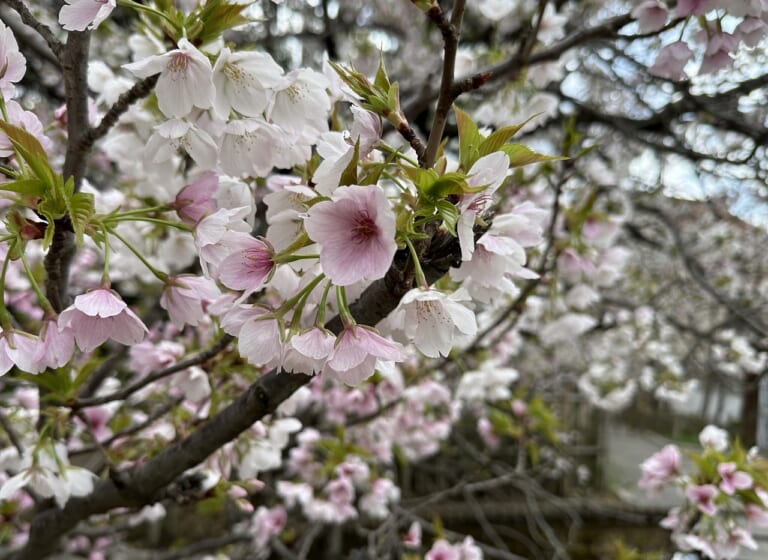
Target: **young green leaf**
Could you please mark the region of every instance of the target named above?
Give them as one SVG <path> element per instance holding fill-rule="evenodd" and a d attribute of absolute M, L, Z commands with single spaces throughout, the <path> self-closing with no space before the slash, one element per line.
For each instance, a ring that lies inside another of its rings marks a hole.
<path fill-rule="evenodd" d="M 564 160 L 569 158 L 562 156 L 551 156 L 535 152 L 526 146 L 521 144 L 506 144 L 500 149 L 510 157 L 510 168 L 523 166 L 534 163 L 538 163 L 542 162 Z"/>
<path fill-rule="evenodd" d="M 82 245 L 85 230 L 94 214 L 95 210 L 94 199 L 93 194 L 89 193 L 77 192 L 72 197 L 67 199 L 67 206 L 70 219 L 76 238 L 77 245 Z"/>

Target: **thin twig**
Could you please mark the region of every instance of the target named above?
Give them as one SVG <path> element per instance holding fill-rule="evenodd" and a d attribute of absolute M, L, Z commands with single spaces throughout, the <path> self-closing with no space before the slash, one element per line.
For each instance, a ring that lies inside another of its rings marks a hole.
<path fill-rule="evenodd" d="M 118 120 L 130 107 L 134 103 L 150 94 L 157 82 L 160 74 L 155 74 L 144 79 L 136 83 L 128 90 L 120 95 L 118 99 L 107 112 L 96 127 L 90 129 L 80 140 L 80 149 L 86 151 L 90 149 L 96 141 L 105 136 L 112 127 L 116 124 Z"/>
<path fill-rule="evenodd" d="M 118 400 L 124 400 L 134 393 L 150 384 L 173 374 L 204 362 L 214 357 L 226 348 L 233 339 L 231 335 L 223 335 L 213 346 L 190 357 L 165 368 L 156 371 L 148 375 L 132 384 L 122 389 L 103 396 L 77 400 L 70 407 L 75 410 L 104 404 Z"/>
<path fill-rule="evenodd" d="M 252 542 L 253 538 L 251 535 L 242 534 L 238 535 L 229 535 L 202 540 L 168 553 L 156 555 L 154 560 L 185 560 L 197 554 L 215 551 L 233 544 Z"/>
<path fill-rule="evenodd" d="M 454 100 L 453 93 L 455 62 L 458 46 L 465 5 L 465 0 L 455 0 L 453 7 L 450 21 L 447 20 L 441 8 L 437 4 L 427 12 L 428 17 L 435 23 L 442 33 L 444 42 L 444 52 L 441 82 L 436 112 L 430 132 L 424 157 L 423 167 L 430 168 L 434 165 L 439 147 L 441 143 L 449 110 Z"/>
<path fill-rule="evenodd" d="M 22 22 L 36 31 L 46 42 L 51 50 L 59 60 L 65 45 L 57 38 L 49 27 L 38 20 L 30 11 L 22 0 L 5 0 L 5 3 L 13 9 L 20 15 Z"/>
<path fill-rule="evenodd" d="M 69 452 L 70 457 L 83 454 L 86 454 L 107 448 L 119 439 L 135 434 L 143 430 L 177 406 L 183 402 L 184 397 L 178 397 L 160 407 L 142 422 L 114 434 L 105 440 L 91 446 L 85 447 Z"/>
<path fill-rule="evenodd" d="M 0 408 L 0 424 L 7 435 L 11 442 L 18 452 L 19 456 L 23 455 L 24 449 L 19 438 L 4 411 Z"/>

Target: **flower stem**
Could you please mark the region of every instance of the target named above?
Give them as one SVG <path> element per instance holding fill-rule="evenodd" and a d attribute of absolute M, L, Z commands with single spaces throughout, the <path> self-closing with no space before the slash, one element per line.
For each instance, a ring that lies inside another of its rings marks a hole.
<path fill-rule="evenodd" d="M 3 331 L 7 331 L 11 329 L 11 320 L 9 312 L 5 306 L 4 299 L 5 288 L 6 284 L 5 280 L 8 267 L 10 261 L 10 257 L 15 246 L 16 241 L 15 241 L 9 245 L 9 246 L 5 256 L 2 268 L 0 272 L 0 328 Z"/>
<path fill-rule="evenodd" d="M 21 249 L 20 254 L 21 261 L 31 286 L 37 297 L 39 303 L 43 309 L 46 315 L 50 317 L 55 316 L 55 311 L 52 305 L 48 299 L 44 294 L 34 276 L 26 258 L 24 251 Z"/>
<path fill-rule="evenodd" d="M 331 281 L 328 281 L 325 287 L 319 304 L 318 311 L 316 316 L 315 325 L 320 328 L 324 328 L 325 322 L 325 316 L 327 303 L 327 299 L 330 289 L 333 285 Z"/>
<path fill-rule="evenodd" d="M 417 254 L 413 245 L 411 241 L 408 237 L 405 237 L 405 242 L 408 247 L 413 260 L 416 278 L 417 283 L 420 288 L 424 289 L 428 289 L 429 285 L 426 280 L 425 275 L 423 271 Z"/>
<path fill-rule="evenodd" d="M 346 327 L 351 326 L 356 324 L 348 305 L 344 286 L 336 286 L 337 301 L 342 322 Z"/>
<path fill-rule="evenodd" d="M 325 278 L 325 274 L 320 274 L 315 278 L 297 294 L 282 304 L 273 314 L 275 317 L 281 317 L 290 310 L 297 306 L 298 303 L 303 299 L 305 300 L 318 284 Z"/>
<path fill-rule="evenodd" d="M 157 269 L 149 263 L 147 259 L 129 242 L 113 228 L 107 225 L 106 227 L 111 234 L 122 242 L 145 266 L 156 278 L 165 284 L 168 284 L 168 274 L 165 273 Z"/>

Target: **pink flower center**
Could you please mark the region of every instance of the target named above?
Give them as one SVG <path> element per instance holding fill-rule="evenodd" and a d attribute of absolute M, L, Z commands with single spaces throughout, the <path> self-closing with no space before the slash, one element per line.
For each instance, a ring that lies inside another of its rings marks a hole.
<path fill-rule="evenodd" d="M 378 228 L 374 220 L 369 215 L 367 211 L 362 211 L 358 216 L 355 221 L 356 222 L 352 230 L 352 238 L 355 243 L 360 244 L 367 242 L 369 239 L 378 235 Z"/>
<path fill-rule="evenodd" d="M 249 261 L 254 270 L 270 270 L 273 265 L 272 257 L 269 253 L 261 249 L 253 248 L 245 251 L 244 254 L 245 258 Z"/>
<path fill-rule="evenodd" d="M 188 67 L 190 63 L 190 58 L 187 54 L 181 53 L 174 53 L 168 66 L 168 70 L 174 73 L 186 73 Z"/>

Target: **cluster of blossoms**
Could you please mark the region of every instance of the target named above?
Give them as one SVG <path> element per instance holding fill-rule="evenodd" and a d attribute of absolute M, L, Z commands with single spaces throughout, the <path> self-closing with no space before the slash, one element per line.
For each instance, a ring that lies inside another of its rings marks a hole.
<path fill-rule="evenodd" d="M 731 445 L 727 432 L 711 424 L 700 433 L 699 440 L 704 450 L 701 454 L 689 453 L 695 468 L 695 474 L 685 474 L 682 454 L 677 446 L 670 444 L 641 464 L 642 476 L 639 485 L 650 492 L 657 492 L 668 485 L 675 485 L 686 499 L 684 506 L 673 508 L 661 523 L 664 528 L 671 530 L 674 543 L 682 551 L 696 551 L 713 560 L 727 560 L 736 558 L 742 547 L 757 550 L 757 545 L 750 531 L 757 527 L 768 527 L 768 480 L 762 459 L 757 458 L 755 451 L 747 453 L 736 443 Z"/>
<path fill-rule="evenodd" d="M 135 86 L 155 83 L 152 101 L 133 105 L 98 144 L 100 164 L 117 170 L 113 190 L 83 182 L 80 191 L 56 172 L 55 141 L 36 116 L 13 100 L 26 66 L 12 33 L 0 22 L 0 89 L 2 96 L 0 156 L 7 159 L 5 190 L 21 195 L 9 198 L 0 252 L 3 262 L 0 304 L 0 370 L 12 420 L 24 437 L 0 456 L 0 497 L 24 510 L 34 507 L 30 495 L 52 497 L 61 508 L 73 497 L 91 495 L 100 475 L 72 464 L 75 456 L 104 450 L 104 463 L 93 470 L 129 469 L 188 435 L 190 426 L 206 422 L 268 370 L 277 369 L 289 380 L 314 378 L 287 401 L 183 476 L 196 479 L 199 496 L 224 496 L 248 518 L 242 526 L 265 557 L 294 513 L 320 525 L 385 520 L 399 509 L 396 460 L 420 462 L 437 454 L 466 412 L 484 445 L 494 451 L 513 441 L 524 451 L 557 441 L 555 418 L 542 399 L 511 389 L 523 370 L 508 367 L 522 347 L 520 332 L 529 328 L 556 359 L 599 324 L 590 309 L 623 273 L 627 254 L 616 242 L 624 217 L 583 206 L 555 219 L 562 200 L 510 186 L 522 177 L 519 166 L 553 159 L 508 141 L 519 131 L 530 131 L 535 125 L 510 126 L 496 99 L 478 111 L 497 131 L 483 131 L 458 108 L 459 157 L 441 149 L 431 170 L 418 166 L 422 154 L 383 135 L 387 123 L 401 131 L 407 124 L 382 63 L 373 83 L 354 70 L 327 64 L 322 73 L 304 68 L 286 72 L 266 51 L 239 51 L 191 27 L 174 37 L 172 19 L 151 4 L 117 0 L 67 0 L 58 17 L 64 30 L 93 29 L 105 22 L 117 5 L 142 11 L 149 33 L 127 40 L 134 60 L 119 69 L 97 61 L 88 66 L 93 124 Z M 714 465 L 699 478 L 681 477 L 679 451 L 672 447 L 645 463 L 643 485 L 652 489 L 677 479 L 690 503 L 668 521 L 681 547 L 727 558 L 734 547 L 754 545 L 746 529 L 735 524 L 739 513 L 764 523 L 766 487 L 750 457 L 710 446 L 702 457 Z M 596 353 L 577 385 L 595 406 L 617 411 L 635 392 L 629 357 Z M 41 257 L 63 217 L 80 245 L 66 302 L 55 310 L 38 284 Z M 412 276 L 397 307 L 377 325 L 358 324 L 352 309 L 368 288 L 394 283 L 389 271 Z M 457 349 L 474 348 L 477 336 L 495 322 L 497 309 L 513 302 L 526 304 L 518 327 L 500 335 L 501 344 L 468 355 L 460 367 L 435 365 Z M 653 317 L 639 309 L 614 316 L 617 335 L 607 343 L 659 356 L 673 353 L 649 341 Z M 455 545 L 440 537 L 423 547 L 418 523 L 407 532 L 402 546 L 427 560 L 477 560 L 483 556 L 470 537 Z M 425 242 L 433 234 L 456 243 L 448 275 L 434 283 Z M 503 29 L 512 10 L 533 14 L 536 2 L 483 1 L 472 7 Z M 567 18 L 548 2 L 538 21 L 538 38 L 545 46 L 563 37 Z M 735 44 L 715 27 L 706 29 L 708 70 L 725 64 Z M 565 294 L 548 301 L 520 290 L 521 281 L 535 283 L 551 261 L 557 264 L 553 288 Z M 237 353 L 224 350 L 212 358 L 185 365 L 187 350 L 215 343 L 222 331 L 236 339 Z M 118 344 L 130 347 L 117 377 L 100 381 L 93 368 Z M 644 2 L 634 13 L 645 31 L 669 18 L 661 2 Z M 553 95 L 516 100 L 526 113 L 553 111 Z M 70 548 L 96 557 L 110 543 L 77 538 Z M 677 17 L 700 16 L 715 3 L 677 2 Z M 177 2 L 174 14 L 188 22 L 203 13 L 200 2 Z M 36 412 L 50 401 L 68 421 L 60 436 L 54 421 Z M 163 517 L 162 504 L 129 515 L 131 524 Z M 762 362 L 741 340 L 730 345 L 756 367 Z M 557 64 L 533 77 L 541 85 L 557 78 L 563 69 Z M 763 16 L 762 4 L 745 2 L 740 16 Z M 745 17 L 741 41 L 751 44 L 747 23 L 760 30 L 758 17 Z M 21 542 L 28 527 L 24 516 L 10 516 Z M 672 358 L 657 360 L 677 375 L 682 366 Z M 136 305 L 153 299 L 168 314 Z M 41 403 L 31 385 L 42 387 L 47 399 Z M 210 1 L 207 5 L 231 8 L 240 4 Z M 279 475 L 273 492 L 261 492 Z M 528 258 L 538 252 L 536 271 Z"/>
<path fill-rule="evenodd" d="M 681 39 L 665 45 L 660 51 L 656 61 L 650 69 L 651 73 L 672 80 L 681 80 L 686 76 L 684 68 L 695 56 L 695 48 L 699 45 L 703 45 L 703 54 L 698 70 L 698 74 L 708 74 L 733 65 L 733 58 L 740 45 L 756 47 L 768 33 L 768 5 L 762 0 L 720 0 L 686 0 L 677 2 L 674 9 L 670 9 L 663 0 L 644 0 L 633 10 L 632 15 L 637 21 L 640 32 L 645 33 L 657 31 L 668 25 L 668 21 L 686 20 L 690 19 L 699 21 L 701 27 L 690 40 Z M 733 22 L 725 22 L 726 16 L 740 19 L 739 23 L 728 32 L 723 28 Z M 714 15 L 714 19 L 708 19 L 709 15 Z"/>
<path fill-rule="evenodd" d="M 336 454 L 318 472 L 320 435 L 284 411 L 255 425 L 237 442 L 221 448 L 206 464 L 206 492 L 236 477 L 258 492 L 260 475 L 282 467 L 282 454 L 293 438 L 299 444 L 289 452 L 288 473 L 302 482 L 278 484 L 283 506 L 253 510 L 241 486 L 228 486 L 229 495 L 251 514 L 252 529 L 265 543 L 283 529 L 286 512 L 297 506 L 311 520 L 337 524 L 362 515 L 374 520 L 386 517 L 399 498 L 399 487 L 353 451 L 361 448 L 377 460 L 391 465 L 395 447 L 413 462 L 436 454 L 459 415 L 451 389 L 429 378 L 407 387 L 394 363 L 444 357 L 479 331 L 473 303 L 502 302 L 518 291 L 514 280 L 537 277 L 528 267 L 526 250 L 541 244 L 549 213 L 524 200 L 488 223 L 496 194 L 519 161 L 502 150 L 478 153 L 483 137 L 478 133 L 474 156 L 442 162 L 452 182 L 443 194 L 439 174 L 420 173 L 411 152 L 395 150 L 381 139 L 382 118 L 332 74 L 303 69 L 287 73 L 264 51 L 235 52 L 218 44 L 199 46 L 182 36 L 169 51 L 158 43 L 131 41 L 135 59 L 124 70 L 143 80 L 157 75 L 156 105 L 133 106 L 98 146 L 119 171 L 122 192 L 83 185 L 81 193 L 70 193 L 70 208 L 82 204 L 85 222 L 75 224 L 83 250 L 75 266 L 73 303 L 57 313 L 43 294 L 24 254 L 41 241 L 47 249 L 46 227 L 22 216 L 3 244 L 5 286 L 0 341 L 0 373 L 59 376 L 64 390 L 52 396 L 61 402 L 74 398 L 85 378 L 80 369 L 109 343 L 131 346 L 128 363 L 135 389 L 122 396 L 116 379 L 103 382 L 68 430 L 67 441 L 79 454 L 104 444 L 124 466 L 138 459 L 135 448 L 165 446 L 181 434 L 177 423 L 153 418 L 153 396 L 162 391 L 173 397 L 187 419 L 206 420 L 212 409 L 213 381 L 204 366 L 179 367 L 175 375 L 156 375 L 179 364 L 186 347 L 212 341 L 218 328 L 237 338 L 238 353 L 252 366 L 251 375 L 272 368 L 319 377 L 308 391 L 332 422 L 379 414 L 381 406 L 393 406 L 366 426 L 348 428 L 354 447 Z M 34 442 L 31 428 L 19 448 L 7 454 L 0 496 L 28 506 L 22 487 L 65 505 L 71 497 L 89 495 L 98 475 L 70 464 L 64 445 Z M 19 169 L 10 171 L 8 187 L 30 167 L 54 169 L 46 152 L 53 145 L 38 119 L 15 104 L 13 84 L 24 75 L 24 61 L 9 30 L 3 27 L 5 154 Z M 417 286 L 406 293 L 396 310 L 377 328 L 357 324 L 349 308 L 361 292 L 388 273 L 399 249 L 411 256 Z M 427 223 L 444 216 L 436 225 L 458 240 L 461 255 L 440 289 L 427 281 L 415 247 Z M 89 86 L 95 94 L 93 121 L 132 86 L 132 80 L 97 62 L 90 67 Z M 148 328 L 119 292 L 135 293 L 158 281 L 164 287 L 158 299 L 171 324 Z M 93 28 L 105 20 L 116 3 L 78 0 L 63 6 L 59 19 L 66 29 Z M 437 540 L 426 558 L 478 558 L 480 553 L 470 541 L 456 546 Z M 330 111 L 337 101 L 348 107 L 353 121 L 347 130 L 329 130 Z M 266 206 L 266 229 L 254 237 L 256 205 Z M 325 328 L 326 314 L 339 314 L 344 327 L 336 334 Z M 25 315 L 25 330 L 12 325 L 7 308 Z M 490 369 L 474 375 L 491 390 L 496 374 Z M 115 426 L 129 426 L 136 436 L 131 443 L 119 437 Z M 38 303 L 12 299 L 24 289 L 38 295 Z M 33 154 L 18 149 L 20 139 L 42 148 Z M 181 273 L 198 261 L 202 275 Z M 453 209 L 436 211 L 447 197 Z M 36 194 L 42 209 L 47 192 Z M 294 174 L 272 174 L 275 167 Z M 103 263 L 101 277 L 91 270 Z M 19 383 L 16 394 L 29 390 Z"/>

